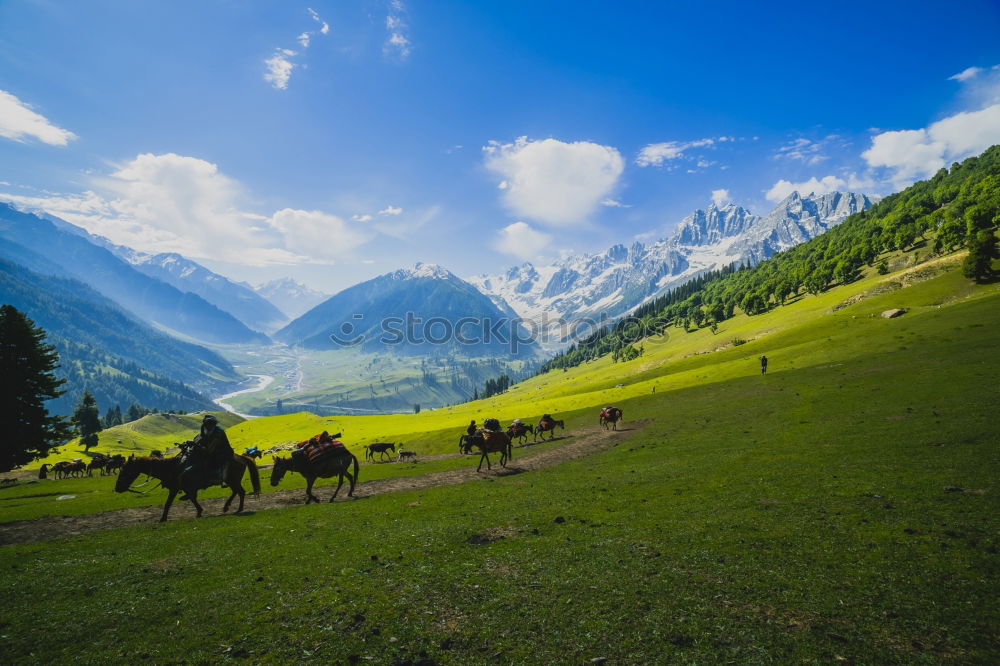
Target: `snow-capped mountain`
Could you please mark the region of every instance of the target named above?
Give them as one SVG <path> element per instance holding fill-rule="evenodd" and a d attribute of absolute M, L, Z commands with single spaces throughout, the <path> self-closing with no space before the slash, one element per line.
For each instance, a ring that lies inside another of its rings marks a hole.
<path fill-rule="evenodd" d="M 328 298 L 329 294 L 314 290 L 290 278 L 282 278 L 253 286 L 254 291 L 274 305 L 290 319 L 298 317 Z"/>
<path fill-rule="evenodd" d="M 663 291 L 681 284 L 705 272 L 736 263 L 755 263 L 818 235 L 855 213 L 869 208 L 873 202 L 867 195 L 840 192 L 802 197 L 795 191 L 765 216 L 761 217 L 733 204 L 696 211 L 683 219 L 671 236 L 649 245 L 637 242 L 628 247 L 618 244 L 601 253 L 576 255 L 547 266 L 536 266 L 526 263 L 495 276 L 481 275 L 468 280 L 495 301 L 508 303 L 520 316 L 531 319 L 552 330 L 559 320 L 570 322 L 584 318 L 596 319 L 613 318 Z"/>
<path fill-rule="evenodd" d="M 288 317 L 270 302 L 247 285 L 230 280 L 177 253 L 145 254 L 118 245 L 117 254 L 147 275 L 161 280 L 183 291 L 197 294 L 214 305 L 228 312 L 253 329 L 269 333 L 275 330 L 288 321 Z"/>
<path fill-rule="evenodd" d="M 343 290 L 312 309 L 276 333 L 275 338 L 289 344 L 315 349 L 359 348 L 363 351 L 435 356 L 444 353 L 458 353 L 470 356 L 512 357 L 533 354 L 536 348 L 533 342 L 523 342 L 527 337 L 524 331 L 516 331 L 519 342 L 512 346 L 510 323 L 516 316 L 506 304 L 499 305 L 468 283 L 438 265 L 417 263 L 413 268 L 396 270 Z"/>

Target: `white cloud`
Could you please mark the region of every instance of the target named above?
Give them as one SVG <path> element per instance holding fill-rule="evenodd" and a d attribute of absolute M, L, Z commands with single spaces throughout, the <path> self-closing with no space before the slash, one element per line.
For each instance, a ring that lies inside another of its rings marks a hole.
<path fill-rule="evenodd" d="M 311 8 L 307 8 L 307 10 L 313 19 L 316 22 L 321 24 L 320 33 L 324 35 L 328 34 L 330 29 L 328 24 L 322 20 L 316 11 Z"/>
<path fill-rule="evenodd" d="M 287 56 L 295 53 L 288 50 L 278 48 L 270 59 L 265 60 L 266 70 L 264 74 L 264 79 L 270 83 L 274 88 L 282 90 L 287 89 L 289 80 L 295 64 L 290 61 Z"/>
<path fill-rule="evenodd" d="M 678 142 L 674 141 L 650 144 L 642 148 L 634 163 L 641 167 L 654 166 L 662 166 L 665 162 L 682 157 L 686 151 L 692 148 L 712 146 L 716 141 L 711 138 L 705 138 L 687 142 Z"/>
<path fill-rule="evenodd" d="M 346 255 L 359 246 L 370 240 L 371 235 L 353 228 L 337 216 L 317 211 L 298 210 L 286 208 L 274 213 L 270 221 L 272 226 L 284 236 L 285 246 L 289 251 L 314 259 L 331 261 Z"/>
<path fill-rule="evenodd" d="M 386 219 L 377 221 L 374 225 L 379 232 L 409 242 L 420 229 L 438 217 L 442 210 L 441 205 L 433 205 L 423 210 L 415 212 L 411 211 L 405 220 L 390 221 Z M 400 209 L 393 209 L 390 205 L 389 209 L 403 211 Z"/>
<path fill-rule="evenodd" d="M 593 212 L 597 205 L 611 193 L 624 169 L 624 160 L 615 148 L 585 141 L 568 143 L 553 139 L 530 141 L 525 137 L 520 137 L 513 143 L 507 144 L 491 141 L 483 148 L 486 168 L 503 178 L 501 185 L 504 204 L 518 215 L 557 226 L 569 226 L 581 223 Z"/>
<path fill-rule="evenodd" d="M 373 216 L 369 214 L 357 214 L 352 216 L 351 220 L 362 222 L 367 222 L 372 220 Z"/>
<path fill-rule="evenodd" d="M 774 155 L 774 159 L 787 159 L 799 161 L 809 165 L 816 165 L 829 158 L 822 151 L 829 143 L 838 137 L 834 135 L 830 135 L 819 141 L 813 141 L 804 137 L 800 137 L 780 147 Z"/>
<path fill-rule="evenodd" d="M 626 208 L 631 208 L 633 205 L 626 204 L 614 199 L 610 198 L 606 198 L 600 202 L 600 205 L 607 207 Z"/>
<path fill-rule="evenodd" d="M 819 179 L 812 177 L 808 180 L 796 183 L 781 179 L 765 194 L 767 199 L 774 202 L 779 202 L 795 191 L 804 196 L 813 193 L 820 195 L 838 191 L 850 191 L 854 192 L 869 191 L 879 186 L 872 178 L 864 176 L 859 176 L 855 173 L 848 173 L 845 178 L 832 175 L 828 175 Z"/>
<path fill-rule="evenodd" d="M 44 210 L 120 244 L 151 253 L 177 252 L 196 259 L 211 259 L 255 266 L 325 262 L 347 253 L 369 238 L 369 232 L 355 229 L 336 216 L 321 212 L 284 209 L 269 216 L 245 210 L 246 194 L 238 182 L 222 174 L 215 164 L 197 158 L 168 153 L 139 155 L 109 175 L 95 179 L 94 185 L 102 194 L 89 190 L 82 194 L 29 197 L 5 194 L 0 196 L 25 206 Z"/>
<path fill-rule="evenodd" d="M 13 94 L 0 90 L 0 137 L 22 142 L 24 137 L 31 137 L 49 145 L 64 146 L 70 141 L 77 138 L 73 132 L 55 126 L 48 119 L 34 111 L 30 107 Z"/>
<path fill-rule="evenodd" d="M 301 54 L 291 49 L 278 47 L 270 58 L 264 61 L 266 66 L 263 78 L 276 89 L 285 90 L 288 86 L 291 75 L 297 65 L 289 59 Z M 296 40 L 304 51 L 310 47 L 312 37 L 316 34 L 316 31 L 304 31 L 297 36 Z M 321 24 L 319 33 L 325 35 L 329 33 L 329 25 L 321 19 L 317 12 L 311 8 L 306 8 L 313 20 Z"/>
<path fill-rule="evenodd" d="M 392 215 L 394 216 L 399 215 L 403 212 L 403 208 L 390 206 L 378 211 L 378 215 Z"/>
<path fill-rule="evenodd" d="M 498 231 L 497 238 L 494 246 L 498 251 L 518 257 L 524 261 L 539 256 L 552 239 L 551 235 L 535 230 L 522 220 L 511 224 Z"/>
<path fill-rule="evenodd" d="M 954 161 L 959 161 L 982 151 L 992 145 L 1000 142 L 1000 103 L 975 111 L 958 113 L 934 123 L 925 129 L 888 131 L 874 136 L 870 148 L 861 154 L 870 167 L 883 167 L 891 171 L 890 178 L 897 187 L 931 175 L 939 169 Z"/>
<path fill-rule="evenodd" d="M 394 52 L 402 59 L 406 59 L 410 54 L 410 41 L 402 32 L 392 32 L 385 43 L 386 51 L 390 53 Z"/>
<path fill-rule="evenodd" d="M 782 179 L 777 182 L 766 194 L 766 198 L 771 201 L 777 202 L 782 200 L 795 191 L 804 196 L 813 193 L 821 195 L 847 188 L 847 182 L 833 175 L 829 175 L 818 180 L 814 176 L 806 181 L 795 183 Z"/>
<path fill-rule="evenodd" d="M 948 80 L 955 80 L 961 82 L 963 82 L 974 77 L 984 71 L 983 68 L 972 66 L 948 78 Z"/>
<path fill-rule="evenodd" d="M 386 16 L 385 25 L 389 35 L 383 45 L 383 53 L 387 56 L 395 56 L 404 61 L 411 54 L 411 44 L 408 33 L 408 27 L 401 15 L 406 10 L 401 0 L 391 0 L 388 5 L 391 13 Z"/>
<path fill-rule="evenodd" d="M 718 189 L 712 191 L 711 198 L 714 204 L 718 207 L 720 207 L 727 203 L 731 200 L 729 189 Z"/>

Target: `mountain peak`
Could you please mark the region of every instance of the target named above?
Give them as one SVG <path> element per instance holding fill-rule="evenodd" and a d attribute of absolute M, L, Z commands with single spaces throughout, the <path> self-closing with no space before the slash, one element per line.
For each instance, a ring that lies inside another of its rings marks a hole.
<path fill-rule="evenodd" d="M 400 269 L 390 274 L 397 279 L 427 278 L 436 279 L 451 279 L 454 277 L 452 273 L 438 264 L 431 263 L 417 262 L 412 268 L 404 269 Z"/>
<path fill-rule="evenodd" d="M 496 299 L 504 299 L 520 316 L 561 321 L 585 317 L 616 316 L 643 302 L 706 272 L 739 263 L 752 264 L 824 232 L 848 217 L 871 206 L 872 199 L 864 195 L 840 192 L 804 197 L 795 191 L 762 218 L 732 201 L 720 206 L 715 202 L 686 216 L 668 237 L 647 246 L 635 241 L 629 248 L 619 243 L 599 253 L 570 256 L 550 265 L 532 268 L 530 277 L 516 267 L 497 275 L 477 277 L 474 282 L 483 291 Z"/>

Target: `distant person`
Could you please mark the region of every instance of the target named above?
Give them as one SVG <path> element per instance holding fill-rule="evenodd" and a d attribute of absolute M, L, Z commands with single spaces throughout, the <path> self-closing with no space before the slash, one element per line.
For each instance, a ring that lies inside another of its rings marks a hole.
<path fill-rule="evenodd" d="M 473 419 L 467 429 L 467 434 L 470 436 L 474 436 L 478 429 L 475 419 L 474 421 Z"/>
<path fill-rule="evenodd" d="M 766 374 L 768 362 L 766 355 L 762 355 L 760 358 L 761 368 L 761 373 L 762 375 Z"/>

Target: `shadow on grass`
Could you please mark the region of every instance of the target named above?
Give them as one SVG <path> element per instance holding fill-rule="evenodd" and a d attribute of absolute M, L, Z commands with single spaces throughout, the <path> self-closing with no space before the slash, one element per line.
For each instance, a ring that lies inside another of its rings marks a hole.
<path fill-rule="evenodd" d="M 523 473 L 529 470 L 518 467 L 506 467 L 495 471 L 489 469 L 487 473 L 491 474 L 497 477 L 502 477 L 511 476 Z"/>

